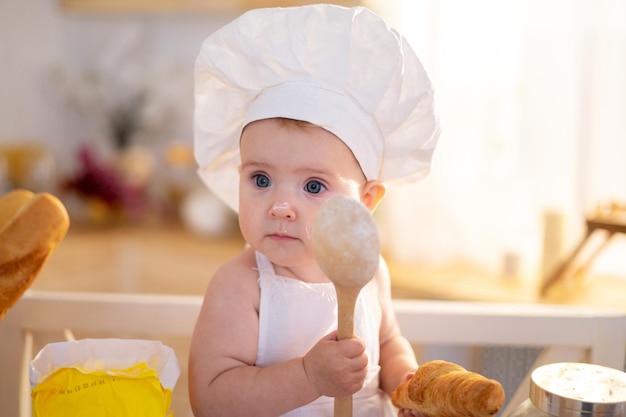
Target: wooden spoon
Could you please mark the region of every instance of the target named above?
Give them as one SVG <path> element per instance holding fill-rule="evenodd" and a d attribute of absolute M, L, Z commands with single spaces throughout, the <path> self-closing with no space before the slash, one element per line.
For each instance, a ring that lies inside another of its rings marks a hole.
<path fill-rule="evenodd" d="M 338 307 L 338 339 L 354 338 L 354 313 L 356 301 L 360 291 L 372 278 L 378 268 L 380 252 L 380 242 L 375 222 L 369 210 L 357 200 L 344 196 L 333 196 L 319 210 L 313 227 L 312 238 L 314 253 L 320 268 L 332 282 L 336 290 Z M 352 417 L 352 396 L 335 398 L 334 417 Z"/>

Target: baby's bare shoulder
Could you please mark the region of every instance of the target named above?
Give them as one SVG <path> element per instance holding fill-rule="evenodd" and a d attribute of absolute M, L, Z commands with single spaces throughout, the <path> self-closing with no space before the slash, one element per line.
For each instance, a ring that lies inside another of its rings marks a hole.
<path fill-rule="evenodd" d="M 219 268 L 211 279 L 208 291 L 223 293 L 234 292 L 240 296 L 245 296 L 244 292 L 250 291 L 252 296 L 258 293 L 258 272 L 254 250 L 247 248 L 240 253 L 226 262 Z"/>

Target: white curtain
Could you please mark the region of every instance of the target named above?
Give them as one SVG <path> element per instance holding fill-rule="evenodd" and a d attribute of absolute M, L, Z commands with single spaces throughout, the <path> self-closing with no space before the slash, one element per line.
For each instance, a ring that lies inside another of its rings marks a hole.
<path fill-rule="evenodd" d="M 565 254 L 576 244 L 584 231 L 584 216 L 599 204 L 611 202 L 626 203 L 626 22 L 626 2 L 618 0 L 372 0 L 365 4 L 382 15 L 408 38 L 430 75 L 436 90 L 436 100 L 442 133 L 429 178 L 413 185 L 392 188 L 379 213 L 385 248 L 391 257 L 434 265 L 447 264 L 461 260 L 478 264 L 492 271 L 501 270 L 505 258 L 518 260 L 520 276 L 536 277 L 541 268 L 545 213 L 553 213 L 564 222 L 558 249 Z M 603 268 L 626 275 L 623 239 L 619 236 L 593 268 Z"/>

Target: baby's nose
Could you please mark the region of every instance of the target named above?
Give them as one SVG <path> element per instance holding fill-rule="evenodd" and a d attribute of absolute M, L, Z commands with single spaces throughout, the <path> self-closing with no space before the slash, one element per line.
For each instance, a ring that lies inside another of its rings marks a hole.
<path fill-rule="evenodd" d="M 275 203 L 271 208 L 269 212 L 270 217 L 280 219 L 295 220 L 296 217 L 295 212 L 292 207 L 288 202 L 282 202 L 280 203 Z"/>

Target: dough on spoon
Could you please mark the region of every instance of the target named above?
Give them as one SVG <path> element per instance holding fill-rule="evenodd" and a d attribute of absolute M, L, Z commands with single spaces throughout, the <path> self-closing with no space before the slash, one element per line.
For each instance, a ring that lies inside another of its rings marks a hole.
<path fill-rule="evenodd" d="M 346 196 L 333 196 L 319 209 L 313 228 L 313 246 L 316 258 L 323 272 L 335 283 L 339 280 L 341 285 L 362 287 L 370 281 L 378 268 L 380 253 L 380 242 L 377 228 L 374 220 L 368 209 L 359 201 Z"/>

